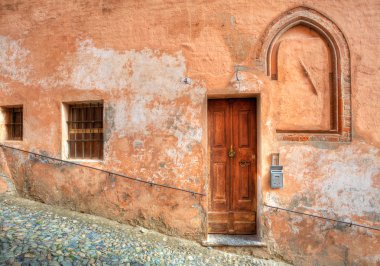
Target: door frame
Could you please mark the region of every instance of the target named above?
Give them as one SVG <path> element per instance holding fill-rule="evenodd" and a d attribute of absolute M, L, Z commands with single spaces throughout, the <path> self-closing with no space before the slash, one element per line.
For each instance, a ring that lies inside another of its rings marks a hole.
<path fill-rule="evenodd" d="M 262 171 L 261 140 L 262 140 L 261 133 L 261 95 L 252 93 L 248 94 L 247 93 L 241 94 L 231 93 L 233 94 L 214 93 L 208 93 L 205 105 L 206 115 L 205 113 L 206 140 L 206 147 L 207 169 L 207 177 L 206 181 L 208 190 L 207 189 L 206 218 L 206 229 L 205 236 L 207 240 L 208 232 L 208 216 L 209 206 L 210 188 L 211 190 L 210 183 L 211 185 L 210 178 L 210 150 L 208 130 L 208 106 L 209 100 L 214 99 L 256 99 L 256 170 L 256 195 L 257 199 L 256 200 L 257 204 L 256 209 L 256 235 L 260 240 L 262 237 L 261 221 L 262 211 Z"/>

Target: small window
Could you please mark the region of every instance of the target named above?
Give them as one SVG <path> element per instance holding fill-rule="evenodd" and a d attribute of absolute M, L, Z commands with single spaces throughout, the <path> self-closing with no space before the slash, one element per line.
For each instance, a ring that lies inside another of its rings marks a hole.
<path fill-rule="evenodd" d="M 68 154 L 70 159 L 103 159 L 103 103 L 99 102 L 95 103 L 68 104 L 68 119 L 67 123 L 68 131 Z"/>
<path fill-rule="evenodd" d="M 8 140 L 22 140 L 23 138 L 23 110 L 22 106 L 17 106 L 13 107 L 3 107 L 3 112 L 5 116 L 5 123 L 6 135 L 5 139 Z"/>

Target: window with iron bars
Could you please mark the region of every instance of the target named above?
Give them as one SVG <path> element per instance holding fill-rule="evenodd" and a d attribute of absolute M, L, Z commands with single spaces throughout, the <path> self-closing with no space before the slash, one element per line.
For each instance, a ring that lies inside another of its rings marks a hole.
<path fill-rule="evenodd" d="M 69 159 L 103 159 L 103 103 L 99 102 L 94 103 L 68 104 L 68 137 Z"/>
<path fill-rule="evenodd" d="M 3 111 L 5 116 L 6 140 L 22 140 L 23 138 L 23 107 L 21 106 L 16 106 L 12 107 L 3 107 Z"/>

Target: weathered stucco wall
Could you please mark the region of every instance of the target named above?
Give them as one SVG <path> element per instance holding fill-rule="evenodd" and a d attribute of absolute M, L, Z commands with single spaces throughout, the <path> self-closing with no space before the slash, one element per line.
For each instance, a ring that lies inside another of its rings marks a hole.
<path fill-rule="evenodd" d="M 376 1 L 201 1 L 67 1 L 13 1 L 1 0 L 0 8 L 0 106 L 22 104 L 24 109 L 24 138 L 22 142 L 5 142 L 16 147 L 62 158 L 62 102 L 104 100 L 105 161 L 87 164 L 147 180 L 207 193 L 208 189 L 207 118 L 207 95 L 257 96 L 260 104 L 259 123 L 258 185 L 260 235 L 272 251 L 299 265 L 374 265 L 380 263 L 380 232 L 350 227 L 279 211 L 275 212 L 263 207 L 264 203 L 372 226 L 380 227 L 380 103 L 379 78 L 380 3 Z M 352 142 L 344 143 L 279 141 L 276 131 L 281 124 L 279 110 L 282 94 L 277 92 L 281 87 L 276 80 L 271 80 L 255 62 L 255 52 L 265 31 L 272 21 L 286 11 L 299 6 L 308 6 L 322 13 L 333 21 L 345 35 L 350 51 L 351 66 Z M 202 240 L 206 233 L 207 198 L 161 188 L 156 188 L 95 171 L 62 164 L 2 148 L 0 153 L 2 173 L 11 176 L 19 193 L 50 204 L 57 204 L 81 211 L 93 213 L 121 221 L 140 224 L 173 234 Z M 269 186 L 270 155 L 279 151 L 281 163 L 285 166 L 285 188 L 273 190 Z M 239 74 L 240 82 L 236 82 L 235 65 L 245 66 Z M 186 76 L 192 79 L 191 85 L 182 81 Z"/>

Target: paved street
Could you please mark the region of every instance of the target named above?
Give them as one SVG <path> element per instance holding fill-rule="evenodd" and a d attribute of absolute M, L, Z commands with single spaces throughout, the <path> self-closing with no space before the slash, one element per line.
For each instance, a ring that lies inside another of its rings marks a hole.
<path fill-rule="evenodd" d="M 23 199 L 6 196 L 0 196 L 0 265 L 285 265 L 273 261 L 257 259 L 247 256 L 242 256 L 226 253 L 201 246 L 194 242 L 167 236 L 141 228 L 124 225 L 100 217 L 77 213 L 60 208 L 54 207 Z"/>

